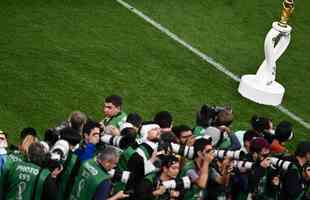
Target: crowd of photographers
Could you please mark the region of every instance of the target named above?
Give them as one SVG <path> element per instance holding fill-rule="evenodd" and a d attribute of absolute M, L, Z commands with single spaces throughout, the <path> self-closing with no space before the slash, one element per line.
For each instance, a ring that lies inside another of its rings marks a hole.
<path fill-rule="evenodd" d="M 287 150 L 284 144 L 294 138 L 292 123 L 284 121 L 273 127 L 272 120 L 264 117 L 253 116 L 247 130 L 233 131 L 229 128 L 233 120 L 233 113 L 230 107 L 211 107 L 204 104 L 197 113 L 195 126 L 191 127 L 187 125 L 174 125 L 172 116 L 168 111 L 163 111 L 156 114 L 152 121 L 146 121 L 137 113 L 126 114 L 122 109 L 122 97 L 115 95 L 111 95 L 104 100 L 103 107 L 104 119 L 99 122 L 89 118 L 83 112 L 77 111 L 71 113 L 68 120 L 53 128 L 46 129 L 43 141 L 39 139 L 34 128 L 24 128 L 20 135 L 20 141 L 18 145 L 8 145 L 8 134 L 4 131 L 0 131 L 0 200 L 37 200 L 41 199 L 74 200 L 115 200 L 119 199 L 138 200 L 238 200 L 302 200 L 309 199 L 310 167 L 310 140 L 300 141 L 292 153 Z"/>

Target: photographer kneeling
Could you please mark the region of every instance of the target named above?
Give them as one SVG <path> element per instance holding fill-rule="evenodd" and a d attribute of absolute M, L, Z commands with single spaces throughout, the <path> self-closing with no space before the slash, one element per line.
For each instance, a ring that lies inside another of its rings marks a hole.
<path fill-rule="evenodd" d="M 165 155 L 161 157 L 161 162 L 162 160 L 160 171 L 152 173 L 147 176 L 141 181 L 134 194 L 135 198 L 141 200 L 149 200 L 156 199 L 165 200 L 176 199 L 180 199 L 181 195 L 181 191 L 184 189 L 184 185 L 180 186 L 180 188 L 169 189 L 163 185 L 163 182 L 173 180 L 178 176 L 180 169 L 180 162 L 178 158 L 172 155 Z"/>

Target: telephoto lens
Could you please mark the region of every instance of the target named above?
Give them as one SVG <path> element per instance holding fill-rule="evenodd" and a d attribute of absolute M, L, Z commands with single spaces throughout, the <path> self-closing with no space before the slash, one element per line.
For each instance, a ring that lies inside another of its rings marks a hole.
<path fill-rule="evenodd" d="M 133 135 L 119 136 L 115 136 L 104 134 L 106 135 L 101 136 L 101 137 L 100 141 L 106 144 L 114 146 L 124 150 L 125 149 L 131 145 L 137 142 L 134 136 Z"/>
<path fill-rule="evenodd" d="M 244 151 L 240 150 L 236 151 L 224 150 L 215 150 L 214 153 L 214 157 L 218 158 L 219 159 L 224 159 L 226 157 L 236 160 L 241 160 L 245 157 L 246 153 Z"/>
<path fill-rule="evenodd" d="M 111 175 L 111 176 L 114 181 L 121 181 L 123 183 L 127 183 L 130 177 L 130 172 L 128 171 L 122 171 L 114 169 L 111 170 L 107 172 Z"/>
<path fill-rule="evenodd" d="M 189 177 L 187 176 L 183 177 L 179 179 L 176 179 L 167 181 L 163 181 L 162 184 L 166 189 L 178 189 L 176 190 L 189 189 L 191 186 L 191 181 Z"/>
<path fill-rule="evenodd" d="M 171 146 L 172 152 L 181 156 L 185 157 L 189 159 L 193 159 L 194 155 L 194 148 L 193 146 L 181 145 L 175 143 L 171 143 Z"/>
<path fill-rule="evenodd" d="M 282 160 L 278 158 L 274 157 L 268 157 L 267 160 L 268 158 L 271 162 L 272 167 L 279 169 L 282 169 L 286 171 L 290 169 L 292 167 L 293 163 L 289 161 Z"/>
<path fill-rule="evenodd" d="M 242 161 L 234 160 L 233 163 L 233 167 L 239 169 L 241 171 L 246 171 L 252 169 L 254 163 L 252 162 L 246 161 Z"/>

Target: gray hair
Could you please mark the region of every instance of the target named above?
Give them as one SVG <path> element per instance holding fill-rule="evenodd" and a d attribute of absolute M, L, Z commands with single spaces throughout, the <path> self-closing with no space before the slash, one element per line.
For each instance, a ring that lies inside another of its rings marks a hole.
<path fill-rule="evenodd" d="M 84 113 L 80 111 L 74 111 L 70 114 L 69 118 L 69 122 L 71 123 L 72 128 L 74 128 L 80 131 L 84 128 L 83 127 L 86 123 L 87 119 L 87 115 Z"/>
<path fill-rule="evenodd" d="M 115 147 L 110 146 L 106 146 L 108 147 L 105 147 L 102 151 L 97 154 L 97 159 L 101 161 L 109 161 L 119 157 L 119 154 Z"/>

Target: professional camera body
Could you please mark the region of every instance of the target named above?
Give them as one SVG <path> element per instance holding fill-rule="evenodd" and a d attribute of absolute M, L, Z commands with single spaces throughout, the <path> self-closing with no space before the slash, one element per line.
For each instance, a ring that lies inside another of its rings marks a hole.
<path fill-rule="evenodd" d="M 201 108 L 197 113 L 196 120 L 196 124 L 199 126 L 205 127 L 212 126 L 216 125 L 216 122 L 218 114 L 222 111 L 229 110 L 231 111 L 231 108 L 228 106 L 223 107 L 215 106 L 210 106 L 206 104 L 201 107 Z"/>

